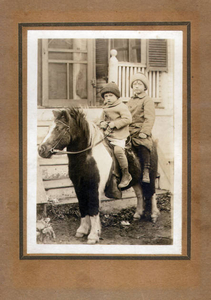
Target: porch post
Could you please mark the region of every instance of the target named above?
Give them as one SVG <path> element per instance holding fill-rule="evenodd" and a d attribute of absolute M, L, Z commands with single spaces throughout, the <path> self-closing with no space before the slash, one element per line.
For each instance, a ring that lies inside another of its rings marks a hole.
<path fill-rule="evenodd" d="M 109 62 L 109 70 L 108 81 L 110 82 L 112 81 L 116 83 L 117 85 L 118 83 L 118 61 L 116 57 L 117 55 L 117 50 L 113 49 L 110 52 L 111 56 Z"/>

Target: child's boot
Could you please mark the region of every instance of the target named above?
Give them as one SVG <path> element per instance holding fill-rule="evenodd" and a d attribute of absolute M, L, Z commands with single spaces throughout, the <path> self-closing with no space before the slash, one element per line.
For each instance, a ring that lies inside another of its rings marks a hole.
<path fill-rule="evenodd" d="M 114 149 L 114 154 L 119 164 L 122 174 L 122 176 L 120 184 L 118 186 L 119 188 L 123 188 L 129 185 L 129 184 L 132 179 L 132 177 L 128 171 L 128 163 L 126 155 L 124 149 L 118 146 L 115 146 Z"/>
<path fill-rule="evenodd" d="M 143 173 L 143 177 L 142 182 L 145 183 L 150 183 L 150 178 L 149 174 L 150 166 L 148 165 L 144 165 Z"/>
<path fill-rule="evenodd" d="M 120 175 L 120 171 L 118 162 L 115 156 L 113 156 L 113 172 L 112 172 L 114 176 L 118 177 L 119 179 Z"/>
<path fill-rule="evenodd" d="M 120 184 L 118 186 L 119 188 L 123 188 L 128 186 L 132 179 L 132 177 L 128 171 L 128 168 L 124 168 L 123 170 L 122 168 L 122 176 Z"/>
<path fill-rule="evenodd" d="M 140 150 L 141 155 L 143 163 L 143 175 L 142 182 L 144 183 L 148 183 L 149 185 L 150 181 L 150 166 L 151 168 L 150 161 L 150 151 L 144 146 L 140 146 L 139 150 Z"/>

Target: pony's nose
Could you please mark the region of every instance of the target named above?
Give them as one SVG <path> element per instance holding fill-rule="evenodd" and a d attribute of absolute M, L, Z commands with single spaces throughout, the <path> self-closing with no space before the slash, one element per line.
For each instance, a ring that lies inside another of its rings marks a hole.
<path fill-rule="evenodd" d="M 45 154 L 44 153 L 46 149 L 47 148 L 43 145 L 40 145 L 38 148 L 38 152 L 41 157 L 43 155 L 41 154 Z"/>

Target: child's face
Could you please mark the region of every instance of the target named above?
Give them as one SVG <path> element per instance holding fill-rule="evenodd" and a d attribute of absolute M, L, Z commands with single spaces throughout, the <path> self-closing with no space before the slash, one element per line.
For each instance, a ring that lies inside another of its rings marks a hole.
<path fill-rule="evenodd" d="M 104 99 L 107 104 L 112 105 L 118 98 L 112 93 L 105 93 L 104 95 Z"/>
<path fill-rule="evenodd" d="M 145 91 L 145 86 L 141 80 L 137 80 L 133 82 L 133 90 L 135 94 L 139 94 Z"/>

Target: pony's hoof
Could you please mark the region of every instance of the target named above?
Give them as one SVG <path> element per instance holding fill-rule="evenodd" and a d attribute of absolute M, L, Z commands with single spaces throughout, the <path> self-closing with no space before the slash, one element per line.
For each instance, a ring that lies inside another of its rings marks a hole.
<path fill-rule="evenodd" d="M 136 212 L 133 217 L 134 220 L 138 220 L 141 219 L 141 214 Z"/>
<path fill-rule="evenodd" d="M 90 234 L 87 239 L 87 243 L 90 244 L 95 244 L 99 242 L 99 235 L 95 234 Z"/>
<path fill-rule="evenodd" d="M 160 211 L 157 211 L 155 215 L 154 213 L 151 217 L 152 222 L 155 223 L 156 223 L 159 215 L 160 215 Z"/>
<path fill-rule="evenodd" d="M 155 217 L 151 217 L 152 221 L 152 223 L 156 224 L 154 223 L 156 223 L 158 217 L 157 216 Z"/>
<path fill-rule="evenodd" d="M 88 239 L 87 242 L 89 244 L 95 244 L 99 242 L 99 239 Z"/>
<path fill-rule="evenodd" d="M 76 232 L 75 237 L 80 238 L 84 236 L 85 234 L 84 233 Z"/>

